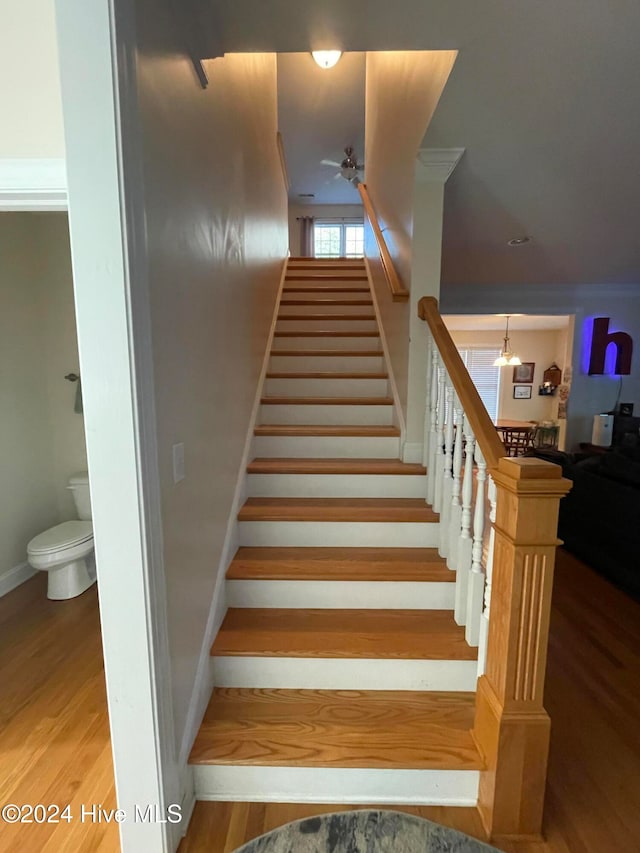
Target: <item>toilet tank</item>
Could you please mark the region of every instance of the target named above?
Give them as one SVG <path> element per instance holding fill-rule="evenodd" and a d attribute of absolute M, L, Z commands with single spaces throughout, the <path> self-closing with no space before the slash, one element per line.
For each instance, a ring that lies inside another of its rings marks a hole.
<path fill-rule="evenodd" d="M 78 520 L 91 520 L 92 516 L 90 498 L 88 472 L 80 472 L 70 477 L 68 487 L 71 490 L 77 512 Z"/>

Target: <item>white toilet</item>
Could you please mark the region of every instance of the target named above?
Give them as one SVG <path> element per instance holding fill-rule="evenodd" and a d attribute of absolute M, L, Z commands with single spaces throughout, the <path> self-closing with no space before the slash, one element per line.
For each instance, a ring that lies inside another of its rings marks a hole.
<path fill-rule="evenodd" d="M 49 599 L 58 600 L 69 599 L 80 595 L 96 581 L 93 532 L 88 475 L 86 471 L 70 477 L 68 487 L 72 492 L 79 520 L 68 521 L 53 527 L 34 537 L 27 545 L 28 562 L 32 567 L 49 573 L 47 595 Z"/>

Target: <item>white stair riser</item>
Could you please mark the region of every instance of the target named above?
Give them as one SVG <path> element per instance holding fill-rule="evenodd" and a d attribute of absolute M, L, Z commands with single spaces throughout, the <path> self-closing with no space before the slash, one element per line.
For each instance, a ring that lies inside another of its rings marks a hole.
<path fill-rule="evenodd" d="M 192 765 L 196 799 L 207 801 L 248 802 L 270 802 L 343 803 L 388 805 L 401 804 L 455 806 L 476 806 L 479 786 L 479 772 L 472 770 L 430 770 L 286 767 L 214 765 Z"/>
<path fill-rule="evenodd" d="M 309 318 L 301 320 L 297 319 L 290 320 L 285 317 L 279 317 L 276 327 L 276 331 L 285 331 L 301 329 L 308 330 L 326 330 L 349 331 L 377 331 L 378 327 L 375 319 L 365 320 L 357 320 L 353 319 L 345 320 L 340 319 L 318 320 Z"/>
<path fill-rule="evenodd" d="M 393 425 L 393 405 L 387 405 L 297 405 L 293 404 L 281 405 L 261 405 L 259 424 L 266 424 L 363 425 Z"/>
<path fill-rule="evenodd" d="M 309 356 L 292 355 L 288 356 L 271 356 L 269 363 L 269 371 L 278 372 L 381 372 L 385 371 L 384 357 L 380 356 L 337 356 L 333 355 Z"/>
<path fill-rule="evenodd" d="M 264 396 L 339 397 L 383 397 L 388 395 L 388 380 L 383 378 L 266 378 L 264 386 Z"/>
<path fill-rule="evenodd" d="M 439 523 L 403 522 L 338 522 L 316 521 L 240 521 L 239 526 L 239 537 L 240 545 L 254 547 L 384 547 L 410 548 L 417 547 L 436 547 L 438 540 Z"/>
<path fill-rule="evenodd" d="M 477 661 L 384 659 L 264 657 L 233 656 L 212 658 L 213 683 L 218 687 L 273 689 L 380 690 L 435 691 L 471 692 L 476 690 L 477 674 Z"/>
<path fill-rule="evenodd" d="M 253 457 L 300 458 L 376 458 L 395 459 L 399 458 L 400 440 L 396 437 L 292 436 L 255 436 L 253 444 Z"/>
<path fill-rule="evenodd" d="M 331 474 L 248 474 L 248 495 L 253 497 L 352 497 L 421 498 L 426 499 L 426 476 L 416 475 Z"/>
<path fill-rule="evenodd" d="M 453 609 L 455 601 L 455 584 L 443 582 L 399 582 L 293 581 L 251 580 L 227 580 L 226 585 L 226 600 L 229 607 L 247 608 L 330 609 L 363 609 L 436 610 Z"/>
<path fill-rule="evenodd" d="M 274 337 L 272 346 L 273 350 L 330 350 L 351 351 L 358 350 L 375 351 L 381 351 L 381 338 L 369 336 L 360 337 L 306 336 L 302 335 L 298 337 Z"/>

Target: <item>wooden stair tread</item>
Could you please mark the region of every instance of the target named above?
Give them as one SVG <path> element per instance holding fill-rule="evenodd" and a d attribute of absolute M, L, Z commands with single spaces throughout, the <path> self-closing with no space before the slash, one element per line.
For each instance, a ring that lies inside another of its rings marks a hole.
<path fill-rule="evenodd" d="M 393 398 L 389 397 L 296 397 L 279 396 L 275 397 L 261 397 L 261 404 L 266 405 L 363 405 L 368 406 L 385 405 L 383 406 L 393 405 Z"/>
<path fill-rule="evenodd" d="M 285 321 L 330 321 L 334 320 L 345 321 L 367 321 L 376 322 L 376 315 L 360 314 L 342 314 L 321 313 L 317 314 L 278 314 L 278 322 Z"/>
<path fill-rule="evenodd" d="M 416 463 L 404 463 L 400 460 L 390 459 L 364 458 L 255 458 L 249 464 L 247 469 L 249 473 L 289 473 L 312 474 L 316 473 L 335 474 L 362 474 L 411 475 L 426 476 L 426 468 Z"/>
<path fill-rule="evenodd" d="M 313 286 L 301 284 L 299 285 L 284 286 L 283 290 L 283 294 L 300 293 L 370 293 L 369 287 L 348 285 L 342 286 L 336 284 L 332 285 Z"/>
<path fill-rule="evenodd" d="M 317 425 L 301 424 L 259 424 L 254 429 L 254 435 L 261 436 L 332 436 L 355 437 L 400 437 L 400 429 L 394 426 L 362 425 L 333 425 L 321 424 Z"/>
<path fill-rule="evenodd" d="M 248 765 L 473 770 L 482 768 L 483 764 L 471 733 L 474 716 L 474 696 L 466 693 L 427 693 L 391 691 L 354 691 L 215 688 L 190 756 L 190 763 Z"/>
<path fill-rule="evenodd" d="M 455 583 L 455 572 L 448 570 L 445 560 L 438 555 L 437 549 L 419 548 L 407 549 L 385 548 L 347 548 L 239 547 L 226 574 L 227 579 L 248 580 L 352 581 L 437 582 Z"/>
<path fill-rule="evenodd" d="M 349 372 L 327 371 L 303 372 L 292 372 L 270 371 L 266 373 L 266 378 L 296 379 L 300 378 L 305 379 L 388 379 L 388 374 L 384 372 Z"/>
<path fill-rule="evenodd" d="M 345 268 L 334 271 L 315 270 L 311 271 L 301 270 L 293 270 L 285 275 L 285 282 L 335 282 L 333 281 L 363 282 L 368 280 L 366 274 L 361 270 L 352 270 Z"/>
<path fill-rule="evenodd" d="M 272 350 L 270 354 L 273 357 L 291 356 L 296 357 L 321 357 L 328 356 L 348 358 L 351 357 L 371 357 L 382 358 L 384 355 L 381 350 L 362 350 L 364 351 L 349 350 L 319 349 L 321 350 Z"/>
<path fill-rule="evenodd" d="M 351 299 L 347 300 L 335 298 L 321 299 L 304 299 L 300 298 L 292 299 L 282 298 L 279 305 L 291 305 L 296 306 L 307 305 L 326 306 L 324 305 L 353 306 L 373 306 L 372 299 Z"/>
<path fill-rule="evenodd" d="M 274 337 L 345 337 L 355 338 L 362 337 L 379 337 L 379 331 L 357 330 L 328 330 L 303 329 L 299 330 L 274 331 Z"/>
<path fill-rule="evenodd" d="M 439 517 L 422 498 L 266 498 L 252 497 L 247 499 L 238 514 L 239 521 L 291 521 L 366 522 L 433 523 L 438 521 Z"/>
<path fill-rule="evenodd" d="M 307 658 L 436 660 L 477 660 L 477 650 L 466 644 L 463 627 L 457 626 L 450 611 L 434 610 L 356 610 L 253 608 L 229 608 L 210 652 L 215 656 L 286 657 Z"/>

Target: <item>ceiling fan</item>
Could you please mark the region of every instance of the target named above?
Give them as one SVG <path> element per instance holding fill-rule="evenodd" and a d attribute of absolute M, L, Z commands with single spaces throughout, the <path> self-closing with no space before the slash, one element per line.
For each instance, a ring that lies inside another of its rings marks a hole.
<path fill-rule="evenodd" d="M 335 179 L 342 178 L 357 185 L 359 182 L 358 172 L 364 171 L 364 164 L 358 164 L 356 156 L 352 147 L 347 145 L 344 150 L 346 155 L 341 163 L 331 160 L 323 159 L 320 164 L 330 166 L 340 169 L 334 176 Z"/>

